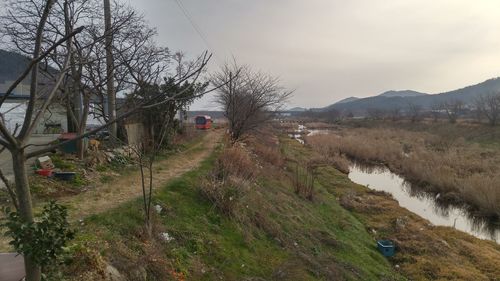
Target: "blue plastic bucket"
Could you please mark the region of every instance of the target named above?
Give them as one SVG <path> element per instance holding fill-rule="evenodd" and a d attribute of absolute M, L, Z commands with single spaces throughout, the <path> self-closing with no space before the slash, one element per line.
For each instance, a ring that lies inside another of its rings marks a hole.
<path fill-rule="evenodd" d="M 386 257 L 390 257 L 394 256 L 395 252 L 395 247 L 394 243 L 390 240 L 378 240 L 377 243 L 378 250 Z"/>

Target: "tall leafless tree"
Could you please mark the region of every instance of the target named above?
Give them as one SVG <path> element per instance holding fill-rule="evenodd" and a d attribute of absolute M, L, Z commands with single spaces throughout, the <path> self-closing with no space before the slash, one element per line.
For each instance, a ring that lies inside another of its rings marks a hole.
<path fill-rule="evenodd" d="M 235 61 L 231 64 L 226 64 L 217 72 L 212 77 L 212 83 L 219 88 L 215 101 L 223 107 L 224 113 L 229 122 L 229 129 L 232 142 L 234 143 L 243 138 L 250 132 L 254 130 L 273 117 L 273 113 L 282 108 L 293 92 L 285 90 L 279 83 L 279 79 L 268 74 L 254 71 L 248 66 L 239 66 Z"/>
<path fill-rule="evenodd" d="M 481 116 L 485 117 L 488 121 L 489 125 L 494 126 L 496 125 L 500 116 L 500 94 L 490 94 L 488 95 L 482 95 L 478 97 L 475 101 L 476 109 Z"/>
<path fill-rule="evenodd" d="M 14 16 L 20 11 L 39 10 L 39 17 L 23 26 L 23 22 L 13 22 L 9 27 L 14 35 L 17 29 L 20 35 L 22 30 L 31 30 L 26 34 L 33 37 L 30 45 L 29 39 L 16 41 L 20 43 L 24 42 L 26 49 L 19 45 L 19 51 L 29 53 L 31 59 L 29 65 L 9 88 L 0 101 L 0 106 L 12 93 L 15 88 L 29 75 L 31 76 L 29 98 L 25 115 L 24 121 L 11 132 L 0 117 L 0 145 L 11 154 L 15 181 L 14 189 L 11 184 L 6 184 L 12 197 L 13 204 L 24 223 L 32 223 L 34 219 L 31 195 L 29 185 L 26 161 L 31 158 L 45 154 L 70 141 L 66 141 L 56 144 L 44 144 L 41 148 L 30 143 L 34 130 L 57 94 L 68 94 L 61 90 L 61 86 L 66 79 L 71 79 L 71 70 L 79 61 L 71 58 L 75 52 L 69 51 L 84 29 L 83 27 L 72 27 L 66 24 L 63 33 L 54 33 L 51 26 L 54 22 L 48 20 L 52 15 L 62 11 L 55 8 L 56 0 L 23 0 L 12 3 L 6 15 Z M 90 131 L 77 134 L 75 140 L 79 140 L 106 128 L 117 122 L 142 110 L 155 107 L 178 98 L 182 93 L 171 93 L 168 89 L 164 89 L 153 96 L 142 101 L 113 119 Z M 47 89 L 42 89 L 38 83 L 43 64 L 51 56 L 58 56 L 62 61 L 61 67 L 53 74 L 54 82 L 48 85 Z M 40 267 L 30 255 L 24 255 L 26 274 L 26 281 L 39 281 L 41 277 Z M 199 66 L 175 81 L 175 85 L 179 85 L 190 79 L 196 79 L 206 66 L 211 56 L 205 53 L 199 60 Z M 63 4 L 64 22 L 70 22 L 69 0 L 65 0 Z"/>
<path fill-rule="evenodd" d="M 433 119 L 433 122 L 437 122 L 441 114 L 441 112 L 443 109 L 443 108 L 440 103 L 435 103 L 431 106 L 431 110 L 430 113 Z"/>
<path fill-rule="evenodd" d="M 442 110 L 446 112 L 448 119 L 450 123 L 455 123 L 462 112 L 464 107 L 464 105 L 463 101 L 459 100 L 451 100 L 449 101 L 443 102 L 441 105 Z"/>
<path fill-rule="evenodd" d="M 110 121 L 116 119 L 116 95 L 114 81 L 114 67 L 113 44 L 112 22 L 111 13 L 111 5 L 110 0 L 104 0 L 104 11 L 105 33 L 105 39 L 106 61 L 107 85 L 107 103 L 108 117 Z M 113 123 L 109 128 L 111 137 L 117 138 L 117 124 Z"/>
<path fill-rule="evenodd" d="M 413 124 L 414 123 L 420 121 L 422 113 L 422 106 L 413 103 L 409 103 L 407 107 L 407 114 Z"/>

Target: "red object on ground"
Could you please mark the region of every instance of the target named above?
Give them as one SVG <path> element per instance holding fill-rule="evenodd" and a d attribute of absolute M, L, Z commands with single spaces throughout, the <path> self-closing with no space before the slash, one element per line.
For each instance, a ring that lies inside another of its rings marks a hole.
<path fill-rule="evenodd" d="M 48 177 L 52 175 L 52 170 L 46 169 L 39 169 L 35 171 L 37 172 L 36 173 L 42 176 L 44 176 Z"/>

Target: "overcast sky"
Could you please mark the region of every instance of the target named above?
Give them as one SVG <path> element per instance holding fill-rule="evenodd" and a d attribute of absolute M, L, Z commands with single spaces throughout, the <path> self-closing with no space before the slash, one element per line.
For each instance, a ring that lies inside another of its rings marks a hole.
<path fill-rule="evenodd" d="M 158 41 L 173 50 L 181 50 L 191 55 L 198 54 L 209 47 L 216 57 L 212 63 L 212 68 L 216 68 L 218 63 L 235 56 L 239 62 L 251 65 L 255 68 L 281 77 L 283 85 L 296 91 L 289 106 L 322 107 L 349 96 L 365 97 L 389 90 L 410 89 L 430 93 L 438 93 L 477 83 L 500 75 L 500 0 L 282 0 L 180 0 L 186 8 L 208 41 L 209 46 L 204 42 L 181 11 L 174 0 L 127 0 L 144 13 L 152 25 L 158 28 L 159 36 Z M 200 109 L 210 106 L 210 97 L 194 104 L 193 109 Z"/>

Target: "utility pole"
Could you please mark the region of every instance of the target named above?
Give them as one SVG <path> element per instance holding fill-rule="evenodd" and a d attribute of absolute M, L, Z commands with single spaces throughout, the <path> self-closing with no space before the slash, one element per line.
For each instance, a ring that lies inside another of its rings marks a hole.
<path fill-rule="evenodd" d="M 182 79 L 182 61 L 184 54 L 181 52 L 177 52 L 175 55 L 175 59 L 177 62 L 178 63 L 177 68 L 177 73 L 179 81 Z M 184 107 L 184 106 L 181 105 L 181 107 L 179 111 L 179 125 L 180 129 L 183 129 L 184 124 L 185 112 L 186 111 Z"/>
<path fill-rule="evenodd" d="M 104 6 L 105 28 L 105 42 L 106 58 L 107 80 L 107 96 L 108 122 L 116 119 L 116 96 L 114 84 L 114 63 L 112 47 L 113 41 L 113 33 L 111 29 L 112 28 L 111 9 L 110 0 L 104 0 Z M 116 140 L 117 134 L 117 123 L 113 122 L 109 127 L 109 132 L 112 138 L 110 139 Z"/>

